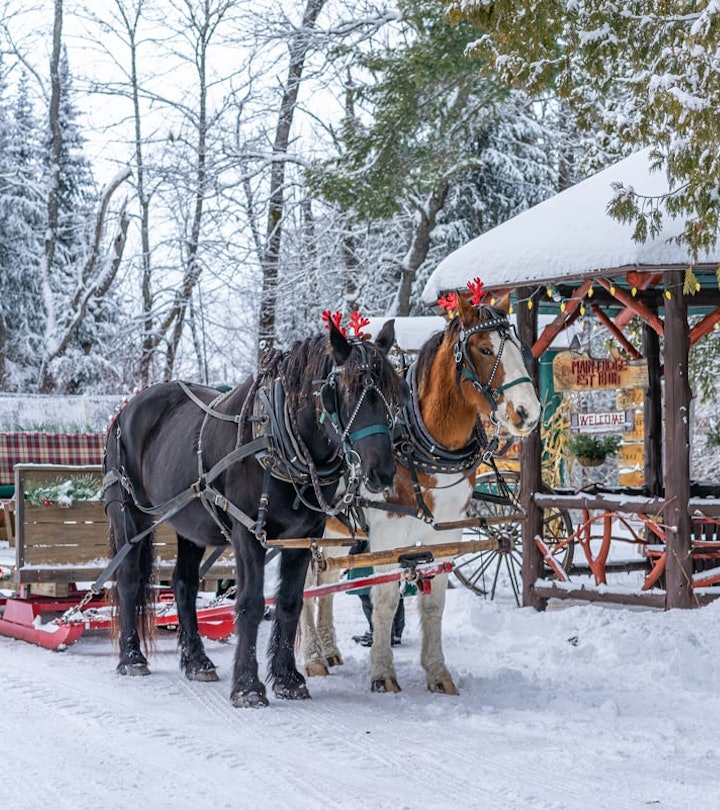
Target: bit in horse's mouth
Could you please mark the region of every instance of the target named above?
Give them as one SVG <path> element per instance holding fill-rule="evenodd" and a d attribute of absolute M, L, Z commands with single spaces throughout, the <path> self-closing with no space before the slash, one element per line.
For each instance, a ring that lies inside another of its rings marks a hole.
<path fill-rule="evenodd" d="M 372 484 L 369 480 L 367 474 L 363 479 L 363 485 L 368 491 L 374 494 L 382 493 L 385 496 L 390 496 L 394 495 L 394 485 L 385 486 Z"/>

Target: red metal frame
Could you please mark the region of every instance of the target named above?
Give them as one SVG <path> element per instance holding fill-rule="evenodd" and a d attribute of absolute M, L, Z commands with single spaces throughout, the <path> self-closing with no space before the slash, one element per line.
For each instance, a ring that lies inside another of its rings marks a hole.
<path fill-rule="evenodd" d="M 0 599 L 0 605 L 4 605 L 4 612 L 0 622 L 0 634 L 32 643 L 50 649 L 64 649 L 77 641 L 85 630 L 109 630 L 113 624 L 109 606 L 105 602 L 93 608 L 91 601 L 83 611 L 74 611 L 87 593 L 78 591 L 66 597 L 33 597 Z M 452 572 L 452 561 L 419 565 L 412 569 L 403 568 L 336 583 L 311 587 L 304 591 L 304 598 L 312 598 L 405 579 L 419 585 L 421 593 L 428 593 L 433 576 Z M 232 601 L 197 609 L 199 631 L 205 638 L 218 639 L 227 638 L 233 631 L 235 607 Z M 174 628 L 179 622 L 171 591 L 164 590 L 159 593 L 155 613 L 155 623 L 157 627 Z M 64 613 L 61 618 L 42 623 L 41 616 L 50 613 Z M 274 599 L 268 597 L 265 601 L 267 606 L 274 604 Z"/>

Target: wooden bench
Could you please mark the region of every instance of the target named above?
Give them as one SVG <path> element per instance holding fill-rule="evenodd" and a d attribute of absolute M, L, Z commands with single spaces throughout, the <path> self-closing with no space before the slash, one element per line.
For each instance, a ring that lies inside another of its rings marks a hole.
<path fill-rule="evenodd" d="M 109 562 L 107 545 L 108 523 L 102 501 L 77 501 L 67 508 L 55 503 L 31 506 L 26 497 L 29 490 L 75 476 L 93 476 L 100 490 L 102 479 L 102 468 L 98 465 L 15 464 L 15 481 L 15 567 L 12 578 L 22 591 L 49 596 L 65 596 L 73 584 L 94 582 Z M 167 524 L 162 524 L 155 532 L 154 542 L 156 578 L 158 582 L 170 582 L 175 562 L 177 547 L 176 534 Z M 236 578 L 232 549 L 228 548 L 214 563 L 201 582 L 201 590 L 215 590 L 219 580 Z"/>

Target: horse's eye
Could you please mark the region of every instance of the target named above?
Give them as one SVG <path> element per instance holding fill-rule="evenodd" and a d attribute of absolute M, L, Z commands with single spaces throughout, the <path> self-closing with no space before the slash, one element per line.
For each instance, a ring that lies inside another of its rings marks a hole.
<path fill-rule="evenodd" d="M 487 347 L 481 347 L 480 351 L 483 355 L 488 356 L 492 356 L 493 354 L 493 350 Z"/>

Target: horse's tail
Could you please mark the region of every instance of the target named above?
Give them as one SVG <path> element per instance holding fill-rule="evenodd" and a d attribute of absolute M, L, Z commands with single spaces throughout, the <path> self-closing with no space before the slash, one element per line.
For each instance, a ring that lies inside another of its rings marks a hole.
<path fill-rule="evenodd" d="M 151 654 L 154 648 L 155 625 L 153 608 L 154 600 L 154 565 L 153 532 L 140 541 L 137 548 L 129 553 L 137 555 L 137 590 L 135 607 L 137 631 L 143 646 L 146 656 Z M 126 542 L 143 529 L 139 527 L 131 533 L 127 530 L 127 536 L 124 542 L 119 542 L 112 518 L 108 522 L 108 551 L 111 559 L 120 551 Z M 114 573 L 115 587 L 110 588 L 110 602 L 112 606 L 112 637 L 115 644 L 119 642 L 119 633 L 118 610 L 119 606 L 117 577 Z M 124 511 L 131 511 L 130 506 Z"/>

